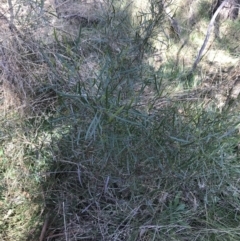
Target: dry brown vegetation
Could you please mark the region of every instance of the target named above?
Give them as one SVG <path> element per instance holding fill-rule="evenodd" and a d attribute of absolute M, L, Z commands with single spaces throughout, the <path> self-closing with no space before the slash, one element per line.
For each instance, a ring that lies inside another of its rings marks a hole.
<path fill-rule="evenodd" d="M 239 21 L 220 18 L 211 35 L 202 57 L 194 73 L 189 74 L 204 39 L 211 16 L 212 1 L 183 1 L 177 0 L 153 1 L 78 0 L 58 1 L 7 0 L 2 3 L 0 9 L 0 92 L 0 239 L 5 241 L 32 240 L 64 241 L 83 240 L 88 241 L 127 240 L 143 241 L 154 240 L 220 240 L 238 240 L 240 235 L 239 224 L 239 167 L 238 142 L 240 76 L 239 67 Z"/>

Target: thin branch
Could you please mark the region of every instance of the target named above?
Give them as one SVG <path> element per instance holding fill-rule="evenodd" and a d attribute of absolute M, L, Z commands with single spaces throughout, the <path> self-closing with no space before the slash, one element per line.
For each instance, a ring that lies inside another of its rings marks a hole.
<path fill-rule="evenodd" d="M 202 56 L 204 50 L 206 46 L 208 41 L 211 34 L 211 31 L 214 25 L 214 23 L 216 19 L 216 18 L 223 7 L 228 0 L 224 0 L 218 8 L 211 19 L 210 23 L 209 23 L 205 39 L 200 49 L 196 59 L 189 74 L 192 74 L 195 70 Z"/>

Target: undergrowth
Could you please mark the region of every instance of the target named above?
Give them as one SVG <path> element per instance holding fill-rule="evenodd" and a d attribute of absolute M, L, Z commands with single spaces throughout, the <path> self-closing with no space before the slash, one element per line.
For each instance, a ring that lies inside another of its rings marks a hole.
<path fill-rule="evenodd" d="M 149 63 L 148 59 L 158 51 L 154 45 L 159 36 L 158 32 L 168 19 L 163 7 L 154 1 L 150 1 L 149 8 L 138 12 L 138 17 L 133 19 L 131 5 L 113 1 L 105 3 L 94 20 L 94 26 L 80 27 L 69 35 L 63 26 L 52 29 L 52 39 L 45 42 L 32 36 L 23 40 L 18 36 L 19 52 L 14 52 L 16 46 L 11 45 L 16 39 L 14 33 L 7 44 L 0 51 L 9 51 L 5 58 L 4 67 L 1 72 L 1 99 L 2 103 L 0 124 L 0 176 L 1 180 L 0 195 L 0 236 L 2 240 L 114 240 L 205 240 L 238 240 L 240 235 L 239 224 L 239 198 L 238 113 L 230 108 L 220 109 L 213 100 L 209 101 L 197 91 L 193 91 L 179 76 L 183 76 L 185 70 L 169 62 L 157 68 Z M 165 48 L 169 43 L 168 35 L 160 31 L 161 40 L 157 43 Z"/>

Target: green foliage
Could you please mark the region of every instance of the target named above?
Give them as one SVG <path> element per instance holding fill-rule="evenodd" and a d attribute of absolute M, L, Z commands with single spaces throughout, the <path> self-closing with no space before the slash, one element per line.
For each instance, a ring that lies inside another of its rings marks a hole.
<path fill-rule="evenodd" d="M 197 8 L 198 10 L 198 15 L 202 18 L 206 19 L 210 19 L 212 14 L 211 12 L 212 8 L 211 10 L 212 7 L 210 2 L 205 0 L 206 1 L 199 1 Z"/>

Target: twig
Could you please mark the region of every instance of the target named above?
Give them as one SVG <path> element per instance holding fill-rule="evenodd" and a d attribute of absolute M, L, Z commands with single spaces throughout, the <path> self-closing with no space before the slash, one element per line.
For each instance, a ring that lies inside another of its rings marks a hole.
<path fill-rule="evenodd" d="M 9 9 L 10 15 L 10 27 L 14 25 L 14 16 L 13 5 L 11 0 L 8 0 Z"/>
<path fill-rule="evenodd" d="M 39 240 L 39 241 L 43 241 L 45 237 L 47 229 L 49 222 L 49 213 L 47 213 L 44 223 L 42 229 L 41 234 Z"/>

